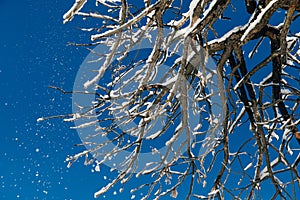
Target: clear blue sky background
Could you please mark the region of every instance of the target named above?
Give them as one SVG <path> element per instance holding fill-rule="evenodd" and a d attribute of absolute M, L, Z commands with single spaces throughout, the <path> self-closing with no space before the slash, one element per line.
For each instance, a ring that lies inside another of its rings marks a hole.
<path fill-rule="evenodd" d="M 38 117 L 71 112 L 71 98 L 67 95 L 62 95 L 56 91 L 48 89 L 48 85 L 56 85 L 71 91 L 78 67 L 88 53 L 85 49 L 79 49 L 65 44 L 69 41 L 78 41 L 78 32 L 76 32 L 75 25 L 62 25 L 62 16 L 70 7 L 74 1 L 60 1 L 56 0 L 46 1 L 38 1 L 28 0 L 20 1 L 0 0 L 0 91 L 0 142 L 0 199 L 6 200 L 21 199 L 54 199 L 61 200 L 65 199 L 80 200 L 86 200 L 93 199 L 93 193 L 107 182 L 100 173 L 91 173 L 91 167 L 84 166 L 82 161 L 67 169 L 65 161 L 67 155 L 79 152 L 80 148 L 73 148 L 73 144 L 80 143 L 80 139 L 75 131 L 68 130 L 69 124 L 61 123 L 61 120 L 52 120 L 42 123 L 35 123 Z"/>
<path fill-rule="evenodd" d="M 19 2 L 8 0 L 0 0 L 0 91 L 0 142 L 0 199 L 7 200 L 19 199 L 26 200 L 40 199 L 71 200 L 91 200 L 95 192 L 110 180 L 110 173 L 108 168 L 102 167 L 100 173 L 91 172 L 92 167 L 83 165 L 83 160 L 73 165 L 70 169 L 66 168 L 65 158 L 69 155 L 74 154 L 83 149 L 73 146 L 77 143 L 81 143 L 76 131 L 68 129 L 70 124 L 62 123 L 60 119 L 37 123 L 35 119 L 45 116 L 67 113 L 71 113 L 71 96 L 64 95 L 47 87 L 53 85 L 69 90 L 72 89 L 77 70 L 81 63 L 89 52 L 83 48 L 76 48 L 72 46 L 66 46 L 67 42 L 84 40 L 84 36 L 76 28 L 76 23 L 62 25 L 62 16 L 70 7 L 74 1 L 70 0 L 53 0 L 49 1 L 25 0 Z M 130 199 L 129 188 L 125 188 L 123 194 L 118 194 L 119 187 L 115 187 L 103 197 L 98 199 Z M 231 25 L 241 23 L 240 21 L 236 21 Z M 246 20 L 248 16 L 239 20 Z M 75 20 L 80 23 L 80 19 Z"/>

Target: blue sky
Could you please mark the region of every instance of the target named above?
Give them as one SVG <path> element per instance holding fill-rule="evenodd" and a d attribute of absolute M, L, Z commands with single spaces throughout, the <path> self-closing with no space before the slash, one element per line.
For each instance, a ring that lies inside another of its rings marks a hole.
<path fill-rule="evenodd" d="M 53 120 L 37 123 L 36 119 L 41 117 L 72 112 L 71 106 L 72 102 L 71 97 L 48 88 L 49 84 L 60 87 L 71 91 L 78 68 L 89 52 L 83 48 L 78 48 L 66 45 L 69 41 L 83 41 L 86 37 L 76 29 L 76 23 L 81 23 L 77 18 L 74 23 L 62 25 L 62 15 L 69 9 L 73 2 L 72 0 L 64 1 L 53 0 L 49 1 L 40 1 L 26 0 L 18 2 L 6 0 L 0 0 L 0 22 L 1 26 L 0 37 L 0 86 L 1 90 L 0 99 L 0 138 L 2 143 L 0 147 L 0 199 L 6 200 L 17 199 L 27 199 L 88 200 L 93 199 L 94 192 L 104 186 L 114 174 L 109 172 L 107 167 L 102 167 L 100 173 L 91 171 L 92 167 L 83 165 L 83 160 L 67 169 L 66 156 L 82 151 L 81 147 L 74 147 L 74 144 L 81 143 L 76 131 L 69 129 L 70 124 L 62 123 L 61 119 Z M 125 188 L 123 193 L 119 193 L 119 187 L 115 187 L 104 196 L 98 199 L 130 199 L 129 187 Z M 230 25 L 234 26 L 242 22 L 236 21 Z M 242 18 L 243 23 L 248 20 Z"/>
<path fill-rule="evenodd" d="M 87 167 L 80 163 L 76 164 L 70 169 L 66 168 L 65 158 L 70 154 L 74 154 L 82 149 L 72 147 L 75 143 L 81 143 L 77 133 L 69 130 L 69 124 L 61 123 L 61 120 L 53 120 L 37 124 L 35 120 L 39 117 L 71 112 L 71 97 L 47 88 L 50 84 L 63 87 L 67 90 L 71 90 L 76 73 L 77 68 L 88 53 L 85 49 L 78 49 L 65 44 L 77 38 L 75 26 L 62 25 L 62 16 L 73 2 L 69 1 L 34 1 L 30 0 L 18 1 L 0 0 L 0 22 L 1 26 L 0 39 L 0 86 L 1 90 L 0 103 L 1 146 L 0 169 L 0 199 L 6 200 L 17 199 L 55 199 L 59 200 L 66 199 L 93 199 L 93 193 L 105 182 L 103 175 L 91 173 L 91 167 Z"/>

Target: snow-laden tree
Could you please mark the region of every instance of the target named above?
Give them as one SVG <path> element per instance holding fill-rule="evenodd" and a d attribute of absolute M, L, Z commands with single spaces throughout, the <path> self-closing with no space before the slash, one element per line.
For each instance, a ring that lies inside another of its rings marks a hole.
<path fill-rule="evenodd" d="M 81 17 L 85 19 L 83 31 L 90 36 L 90 43 L 73 43 L 77 46 L 86 46 L 94 57 L 89 62 L 95 64 L 96 68 L 85 68 L 93 77 L 79 72 L 82 85 L 73 90 L 74 113 L 67 115 L 65 121 L 73 121 L 87 150 L 68 158 L 69 166 L 80 157 L 86 157 L 86 164 L 94 163 L 97 170 L 103 163 L 118 171 L 118 176 L 94 194 L 96 198 L 117 185 L 125 185 L 131 179 L 144 178 L 145 183 L 131 189 L 132 194 L 140 190 L 145 191 L 143 199 L 153 198 L 157 199 L 169 195 L 174 198 L 183 192 L 187 199 L 193 198 L 204 199 L 245 199 L 270 198 L 298 199 L 300 182 L 299 169 L 300 156 L 299 149 L 300 140 L 299 125 L 300 82 L 299 78 L 300 60 L 299 39 L 300 35 L 299 20 L 300 1 L 292 0 L 249 0 L 241 1 L 219 0 L 146 0 L 142 1 L 120 0 L 77 0 L 63 18 L 65 23 Z M 158 159 L 143 163 L 143 156 L 147 156 L 145 150 Z M 215 68 L 208 67 L 210 61 L 215 63 Z M 158 144 L 162 148 L 156 148 L 154 144 Z M 99 46 L 102 48 L 89 48 Z"/>

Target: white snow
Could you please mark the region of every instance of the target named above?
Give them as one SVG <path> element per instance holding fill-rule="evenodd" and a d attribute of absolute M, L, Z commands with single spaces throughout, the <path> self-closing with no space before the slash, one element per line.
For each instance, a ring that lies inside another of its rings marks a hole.
<path fill-rule="evenodd" d="M 277 140 L 279 140 L 279 136 L 273 131 L 271 134 L 272 138 L 273 137 Z"/>
<path fill-rule="evenodd" d="M 261 180 L 265 178 L 266 176 L 270 176 L 269 175 L 268 167 L 266 165 L 263 170 L 262 170 L 260 174 L 260 178 Z M 278 157 L 274 159 L 270 164 L 272 168 L 279 163 L 279 157 Z"/>
<path fill-rule="evenodd" d="M 215 189 L 217 190 L 214 190 L 207 194 L 210 195 L 214 195 L 218 193 L 219 191 L 219 189 Z"/>
<path fill-rule="evenodd" d="M 95 166 L 95 171 L 100 172 L 100 166 L 98 165 Z"/>
<path fill-rule="evenodd" d="M 72 129 L 77 129 L 89 127 L 93 125 L 98 123 L 98 120 L 94 120 L 94 121 L 89 122 L 78 125 L 79 126 L 69 127 Z"/>
<path fill-rule="evenodd" d="M 70 122 L 80 118 L 82 116 L 78 113 L 77 113 L 73 114 L 74 115 L 70 118 L 66 119 L 63 120 L 66 122 Z"/>
<path fill-rule="evenodd" d="M 199 0 L 193 0 L 190 4 L 189 8 L 189 12 L 193 13 L 195 9 L 199 2 Z M 189 16 L 192 17 L 192 14 Z M 192 19 L 193 18 L 189 19 L 192 20 Z"/>
<path fill-rule="evenodd" d="M 182 122 L 180 122 L 180 123 L 176 128 L 175 132 L 178 132 L 181 128 L 182 130 Z"/>
<path fill-rule="evenodd" d="M 201 123 L 197 123 L 199 124 L 192 130 L 196 131 L 200 129 L 201 127 L 202 129 L 202 124 Z"/>
<path fill-rule="evenodd" d="M 154 139 L 159 136 L 162 132 L 163 131 L 157 131 L 156 133 L 152 134 L 151 135 L 146 137 L 146 140 L 149 140 Z"/>
<path fill-rule="evenodd" d="M 291 94 L 291 91 L 288 89 L 281 89 L 281 93 L 287 95 Z"/>
<path fill-rule="evenodd" d="M 77 15 L 85 17 L 91 17 L 95 18 L 104 19 L 110 20 L 116 22 L 118 22 L 118 20 L 114 18 L 107 15 L 102 15 L 98 13 L 94 13 L 90 12 L 91 13 L 78 12 Z"/>
<path fill-rule="evenodd" d="M 244 30 L 245 27 L 243 26 L 239 26 L 235 27 L 228 32 L 223 36 L 220 38 L 215 39 L 208 42 L 208 45 L 210 45 L 214 43 L 220 43 L 224 41 L 230 37 L 232 35 L 240 31 Z"/>
<path fill-rule="evenodd" d="M 105 3 L 109 2 L 110 3 L 114 3 L 121 2 L 121 0 L 96 0 L 101 3 Z"/>
<path fill-rule="evenodd" d="M 147 15 L 155 9 L 155 6 L 159 3 L 156 3 L 146 8 L 138 15 L 130 20 L 126 23 L 122 25 L 115 29 L 109 30 L 103 33 L 97 34 L 91 36 L 91 40 L 93 41 L 100 38 L 116 34 L 117 33 L 121 30 L 123 30 L 127 27 L 128 27 L 137 22 L 142 18 Z"/>
<path fill-rule="evenodd" d="M 232 124 L 229 128 L 229 133 L 232 133 L 233 129 L 235 128 L 242 117 L 244 115 L 245 111 L 245 107 L 243 106 L 240 112 L 233 123 Z"/>
<path fill-rule="evenodd" d="M 87 1 L 88 0 L 76 0 L 75 2 L 68 12 L 63 15 L 63 19 L 64 19 L 63 23 L 66 23 L 72 20 L 75 14 L 76 14 L 80 11 Z"/>
<path fill-rule="evenodd" d="M 84 83 L 84 88 L 87 88 L 92 84 L 96 82 L 101 78 L 102 78 L 103 75 L 107 68 L 107 65 L 103 64 L 105 65 L 102 65 L 98 71 L 98 74 L 91 80 L 86 81 L 86 83 Z"/>
<path fill-rule="evenodd" d="M 189 36 L 192 31 L 195 30 L 198 25 L 206 18 L 213 8 L 217 2 L 219 0 L 214 0 L 209 4 L 209 8 L 204 11 L 203 16 L 203 17 L 198 19 L 194 24 L 191 24 L 192 22 L 192 20 L 190 20 L 190 26 L 189 27 L 185 34 L 185 37 Z M 199 1 L 195 0 L 192 0 L 194 1 L 192 2 L 191 3 L 190 9 L 195 7 L 197 4 L 195 3 Z M 193 10 L 190 15 L 191 18 L 194 14 L 194 10 Z"/>
<path fill-rule="evenodd" d="M 40 118 L 38 118 L 37 121 L 38 122 L 44 121 L 46 119 L 42 117 Z"/>
<path fill-rule="evenodd" d="M 168 87 L 173 84 L 175 83 L 178 78 L 178 74 L 174 77 L 170 78 L 165 81 L 167 82 L 162 83 L 162 85 Z"/>
<path fill-rule="evenodd" d="M 293 48 L 295 46 L 296 42 L 298 39 L 298 37 L 288 37 L 286 38 L 287 44 L 287 49 Z"/>
<path fill-rule="evenodd" d="M 244 169 L 244 171 L 248 170 L 253 164 L 252 162 L 248 164 Z"/>
<path fill-rule="evenodd" d="M 170 140 L 169 140 L 164 144 L 167 146 L 169 146 L 174 143 L 176 139 L 177 139 L 179 134 L 181 134 L 178 132 L 181 132 L 182 128 L 182 122 L 180 122 L 180 123 L 176 128 L 175 132 Z"/>
<path fill-rule="evenodd" d="M 177 20 L 172 20 L 167 23 L 168 25 L 173 26 L 179 26 L 183 24 L 186 20 L 190 14 L 190 11 L 189 11 L 185 13 L 184 12 L 181 16 L 183 17 L 181 19 Z"/>
<path fill-rule="evenodd" d="M 257 17 L 252 23 L 251 20 L 252 20 L 251 18 L 246 26 L 248 26 L 240 40 L 242 43 L 248 35 L 260 22 L 263 18 L 266 13 L 278 0 L 271 0 L 273 1 L 269 2 L 267 6 L 261 10 L 261 11 Z"/>

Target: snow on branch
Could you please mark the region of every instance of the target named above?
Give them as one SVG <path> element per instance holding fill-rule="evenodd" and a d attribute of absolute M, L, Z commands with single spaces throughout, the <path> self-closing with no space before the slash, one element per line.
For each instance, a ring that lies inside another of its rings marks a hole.
<path fill-rule="evenodd" d="M 249 36 L 250 32 L 254 30 L 258 24 L 260 24 L 262 20 L 263 20 L 267 13 L 271 11 L 271 7 L 272 8 L 274 4 L 278 3 L 278 0 L 272 0 L 272 1 L 268 3 L 266 7 L 261 10 L 258 15 L 253 22 L 251 18 L 246 26 L 248 27 L 247 28 L 244 33 L 240 40 L 242 42 Z"/>
<path fill-rule="evenodd" d="M 99 197 L 120 184 L 126 188 L 129 180 L 147 177 L 142 185 L 129 185 L 131 192 L 146 191 L 139 199 L 146 199 L 166 197 L 176 198 L 208 198 L 251 199 L 257 197 L 257 189 L 263 189 L 269 180 L 273 183 L 274 194 L 266 194 L 268 199 L 283 198 L 291 199 L 293 189 L 300 178 L 298 169 L 300 161 L 298 144 L 299 138 L 299 63 L 299 27 L 295 23 L 299 15 L 293 6 L 298 5 L 297 1 L 254 1 L 192 0 L 189 5 L 182 1 L 150 0 L 132 5 L 127 0 L 95 0 L 109 9 L 108 14 L 102 14 L 100 10 L 85 13 L 80 11 L 88 0 L 76 0 L 72 7 L 64 16 L 64 23 L 71 21 L 75 15 L 93 18 L 104 24 L 83 30 L 100 32 L 90 35 L 91 41 L 100 40 L 85 47 L 101 43 L 101 50 L 91 50 L 93 59 L 87 64 L 96 64 L 90 68 L 86 68 L 92 75 L 80 74 L 80 88 L 85 91 L 73 92 L 74 109 L 72 114 L 39 118 L 38 122 L 53 118 L 63 118 L 63 121 L 75 123 L 72 128 L 78 131 L 87 150 L 68 158 L 68 167 L 81 157 L 92 155 L 93 159 L 85 163 L 90 164 L 96 159 L 99 172 L 99 165 L 106 164 L 116 173 L 107 184 L 95 193 L 95 197 Z M 271 17 L 281 16 L 279 25 L 274 25 Z M 81 95 L 88 94 L 93 98 L 77 97 L 76 93 Z M 277 14 L 288 9 L 288 15 Z M 183 185 L 186 190 L 179 190 Z M 70 94 L 60 89 L 65 94 Z"/>
<path fill-rule="evenodd" d="M 114 29 L 107 31 L 103 33 L 97 34 L 91 36 L 91 41 L 94 41 L 102 38 L 111 36 L 119 32 L 124 30 L 126 28 L 136 23 L 141 19 L 154 10 L 159 3 L 159 2 L 156 3 L 150 6 L 145 9 L 138 15 L 133 18 L 127 22 Z"/>
<path fill-rule="evenodd" d="M 87 1 L 88 0 L 75 0 L 75 2 L 68 12 L 64 14 L 63 19 L 64 19 L 63 23 L 66 23 L 71 21 L 74 17 L 74 15 L 76 15 L 83 7 Z"/>

